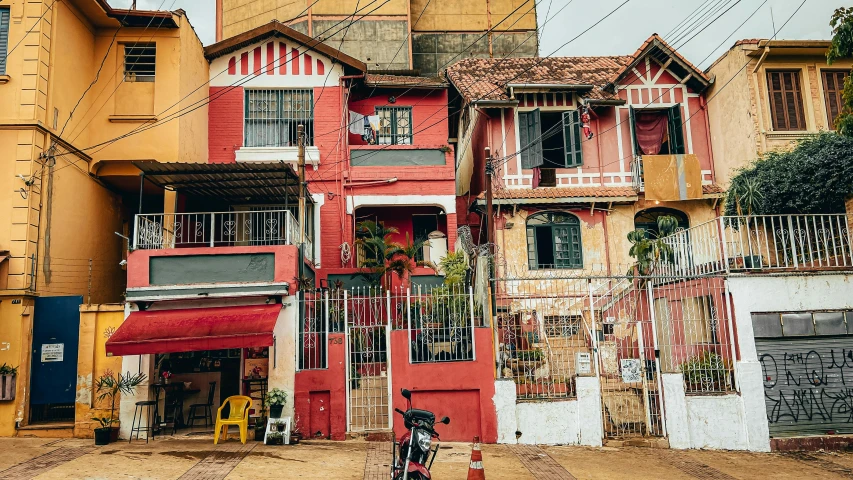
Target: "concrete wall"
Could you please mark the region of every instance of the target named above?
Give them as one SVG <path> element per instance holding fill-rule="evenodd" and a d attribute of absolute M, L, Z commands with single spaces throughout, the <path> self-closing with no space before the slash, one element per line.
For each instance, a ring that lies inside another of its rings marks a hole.
<path fill-rule="evenodd" d="M 764 378 L 757 354 L 751 317 L 752 313 L 765 312 L 827 310 L 843 310 L 853 308 L 853 275 L 843 274 L 815 275 L 800 275 L 758 276 L 753 275 L 729 276 L 728 283 L 732 298 L 740 361 L 735 364 L 735 371 L 741 391 L 749 450 L 770 451 L 769 431 L 764 396 Z"/>
<path fill-rule="evenodd" d="M 746 428 L 742 397 L 736 394 L 707 396 L 685 396 L 683 375 L 679 373 L 663 374 L 661 378 L 664 391 L 664 409 L 666 417 L 667 436 L 671 448 L 682 449 L 691 449 L 762 450 L 759 448 L 750 448 Z"/>
<path fill-rule="evenodd" d="M 469 57 L 482 58 L 529 57 L 538 55 L 538 39 L 535 31 L 525 31 L 521 32 L 503 32 L 491 35 L 485 35 L 481 32 L 473 33 L 412 33 L 413 68 L 419 70 L 422 75 L 431 75 L 438 74 L 456 62 Z M 495 22 L 502 20 L 503 16 L 495 19 Z"/>
<path fill-rule="evenodd" d="M 282 415 L 294 417 L 294 413 L 296 358 L 296 330 L 298 311 L 299 313 L 298 303 L 295 296 L 290 296 L 282 299 L 283 306 L 274 329 L 274 344 L 270 351 L 270 358 L 268 380 L 268 389 L 277 388 L 286 391 L 287 398 Z"/>
<path fill-rule="evenodd" d="M 495 381 L 495 392 L 494 403 L 496 408 L 498 424 L 498 443 L 541 444 L 568 444 L 594 446 L 601 446 L 603 441 L 603 427 L 601 415 L 601 398 L 600 383 L 598 377 L 576 377 L 577 398 L 568 400 L 531 402 L 516 403 L 516 388 L 512 381 L 503 379 Z"/>
<path fill-rule="evenodd" d="M 106 305 L 80 305 L 80 330 L 77 375 L 77 391 L 75 403 L 75 417 L 74 436 L 78 438 L 93 438 L 93 429 L 99 426 L 91 417 L 110 417 L 110 403 L 106 400 L 97 402 L 98 393 L 93 390 L 93 382 L 97 381 L 98 377 L 108 372 L 122 373 L 122 357 L 106 357 L 105 344 L 114 331 L 124 322 L 124 304 L 108 304 Z M 121 401 L 119 396 L 116 406 L 115 417 L 119 418 Z M 119 427 L 118 422 L 114 426 Z"/>
<path fill-rule="evenodd" d="M 393 17 L 380 20 L 372 20 L 369 16 L 344 29 L 339 19 L 315 19 L 312 24 L 315 35 L 326 32 L 323 36 L 327 44 L 337 48 L 348 55 L 365 62 L 369 69 L 386 70 L 405 70 L 409 68 L 408 23 L 406 17 Z M 365 9 L 361 15 L 373 9 L 375 5 Z"/>

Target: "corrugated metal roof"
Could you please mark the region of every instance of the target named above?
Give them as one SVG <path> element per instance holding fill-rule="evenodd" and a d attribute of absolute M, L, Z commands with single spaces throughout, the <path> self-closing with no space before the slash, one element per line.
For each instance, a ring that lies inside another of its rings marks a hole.
<path fill-rule="evenodd" d="M 298 176 L 291 166 L 285 162 L 263 163 L 218 163 L 214 164 L 188 163 L 162 163 L 150 161 L 138 161 L 132 163 L 143 172 L 146 180 L 163 188 L 173 189 L 189 196 L 212 197 L 232 202 L 283 202 L 294 203 L 298 202 Z M 311 202 L 311 195 L 306 195 L 307 201 Z"/>

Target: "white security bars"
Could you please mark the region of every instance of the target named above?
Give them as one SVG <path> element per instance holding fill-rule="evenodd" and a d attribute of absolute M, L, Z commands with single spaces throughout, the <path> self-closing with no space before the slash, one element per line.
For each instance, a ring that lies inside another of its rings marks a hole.
<path fill-rule="evenodd" d="M 769 270 L 809 270 L 853 267 L 853 246 L 850 241 L 850 230 L 846 214 L 824 214 L 820 215 L 776 215 L 724 216 L 666 237 L 665 241 L 673 249 L 674 261 L 658 266 L 659 272 L 665 275 L 700 275 L 712 273 Z"/>
<path fill-rule="evenodd" d="M 295 245 L 300 242 L 299 225 L 289 210 L 269 210 L 265 211 L 247 211 L 159 214 L 144 214 L 136 215 L 133 249 L 163 249 L 181 247 L 253 246 L 262 245 Z M 306 255 L 311 257 L 310 238 L 306 236 Z"/>
<path fill-rule="evenodd" d="M 410 342 L 409 358 L 411 363 L 424 363 L 466 361 L 475 361 L 474 327 L 483 325 L 482 302 L 475 302 L 473 287 L 462 285 L 431 287 L 415 286 L 411 289 L 397 291 L 395 297 L 399 321 L 393 325 L 407 329 Z"/>

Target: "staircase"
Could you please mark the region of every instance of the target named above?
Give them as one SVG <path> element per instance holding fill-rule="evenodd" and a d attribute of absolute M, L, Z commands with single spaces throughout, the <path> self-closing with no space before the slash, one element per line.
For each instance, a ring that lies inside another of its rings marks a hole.
<path fill-rule="evenodd" d="M 364 376 L 355 381 L 351 381 L 350 388 L 350 432 L 368 432 L 389 430 L 388 416 L 390 408 L 388 400 L 388 376 Z"/>

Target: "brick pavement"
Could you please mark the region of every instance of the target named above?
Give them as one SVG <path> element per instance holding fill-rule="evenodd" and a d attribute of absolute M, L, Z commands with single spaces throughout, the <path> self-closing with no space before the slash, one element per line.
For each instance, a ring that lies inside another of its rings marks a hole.
<path fill-rule="evenodd" d="M 242 444 L 231 444 L 220 446 L 220 450 L 215 451 L 207 456 L 182 475 L 178 480 L 222 480 L 259 444 L 255 442 L 250 442 L 244 445 Z"/>
<path fill-rule="evenodd" d="M 540 447 L 532 445 L 510 445 L 510 449 L 537 480 L 577 480 L 574 476 L 552 458 L 544 451 Z"/>
<path fill-rule="evenodd" d="M 0 479 L 5 480 L 25 480 L 33 478 L 60 465 L 92 452 L 96 448 L 92 447 L 74 447 L 70 448 L 59 448 L 9 468 L 0 472 Z M 51 442 L 47 445 L 55 444 L 57 442 Z"/>
<path fill-rule="evenodd" d="M 821 469 L 830 472 L 846 478 L 853 478 L 853 470 L 828 460 L 814 456 L 804 452 L 794 452 L 785 455 Z"/>
<path fill-rule="evenodd" d="M 370 442 L 367 451 L 363 479 L 366 480 L 386 480 L 390 475 L 390 469 L 393 456 L 392 453 L 392 442 Z"/>
<path fill-rule="evenodd" d="M 668 463 L 679 470 L 701 480 L 702 479 L 735 480 L 735 478 L 710 466 L 703 463 L 682 457 L 670 450 L 661 450 L 660 457 L 664 459 Z"/>

